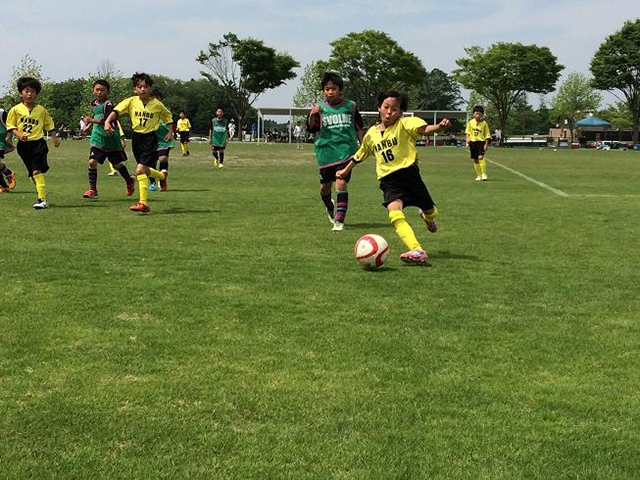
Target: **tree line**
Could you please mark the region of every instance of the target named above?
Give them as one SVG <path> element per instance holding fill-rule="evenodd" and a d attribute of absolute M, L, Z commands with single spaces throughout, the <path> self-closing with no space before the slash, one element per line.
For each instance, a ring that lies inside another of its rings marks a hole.
<path fill-rule="evenodd" d="M 370 30 L 350 33 L 329 43 L 332 49 L 328 59 L 318 59 L 305 66 L 301 79 L 301 85 L 292 100 L 295 107 L 309 107 L 323 97 L 319 83 L 322 71 L 336 70 L 345 80 L 345 95 L 358 102 L 361 111 L 375 111 L 377 92 L 388 89 L 401 90 L 408 95 L 413 109 L 430 110 L 470 110 L 476 102 L 484 103 L 488 120 L 505 134 L 547 133 L 549 128 L 565 121 L 571 126 L 575 120 L 590 113 L 601 114 L 619 128 L 632 127 L 634 143 L 638 143 L 640 113 L 640 19 L 625 22 L 621 29 L 605 39 L 589 64 L 591 77 L 571 71 L 558 89 L 557 85 L 563 68 L 548 47 L 499 42 L 486 48 L 472 46 L 465 49 L 465 56 L 456 60 L 457 67 L 450 74 L 436 68 L 428 71 L 416 55 L 405 50 L 385 32 Z M 301 66 L 290 54 L 279 52 L 254 38 L 242 39 L 228 32 L 216 43 L 210 43 L 194 60 L 202 65 L 201 78 L 184 81 L 153 74 L 157 87 L 163 90 L 165 104 L 176 113 L 186 111 L 195 131 L 207 132 L 214 107 L 221 106 L 237 118 L 239 125 L 253 123 L 257 117 L 253 105 L 262 93 L 279 86 L 296 77 L 294 69 Z M 116 101 L 131 94 L 130 82 L 107 61 L 100 65 L 98 71 L 85 78 L 54 82 L 44 80 L 41 66 L 28 56 L 14 69 L 12 80 L 27 73 L 43 82 L 42 102 L 51 112 L 57 123 L 72 125 L 84 114 L 91 99 L 91 83 L 96 78 L 107 78 L 112 84 L 112 98 Z M 602 97 L 599 91 L 610 91 L 620 102 L 600 112 Z M 4 105 L 17 103 L 17 95 L 9 90 L 0 101 Z M 532 95 L 541 96 L 537 111 L 528 102 Z M 463 88 L 471 92 L 469 101 L 465 101 L 461 93 Z M 545 95 L 558 91 L 548 104 Z"/>

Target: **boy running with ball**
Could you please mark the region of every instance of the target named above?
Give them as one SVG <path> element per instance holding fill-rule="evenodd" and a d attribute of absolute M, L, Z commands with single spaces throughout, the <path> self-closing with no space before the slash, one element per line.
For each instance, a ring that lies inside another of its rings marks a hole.
<path fill-rule="evenodd" d="M 380 114 L 380 123 L 370 128 L 365 135 L 360 147 L 346 167 L 335 174 L 338 179 L 343 178 L 349 174 L 353 167 L 370 156 L 375 156 L 377 177 L 384 200 L 383 205 L 387 208 L 389 219 L 408 250 L 401 255 L 401 261 L 411 265 L 424 264 L 428 263 L 428 255 L 417 239 L 411 226 L 406 220 L 403 210 L 406 206 L 415 206 L 419 208 L 419 214 L 430 232 L 435 233 L 437 229 L 435 218 L 438 212 L 426 186 L 420 175 L 417 152 L 415 144 L 419 136 L 429 134 L 450 126 L 450 120 L 444 119 L 436 125 L 428 126 L 424 120 L 418 117 L 402 117 L 408 106 L 408 100 L 404 94 L 392 90 L 379 93 L 377 107 Z"/>

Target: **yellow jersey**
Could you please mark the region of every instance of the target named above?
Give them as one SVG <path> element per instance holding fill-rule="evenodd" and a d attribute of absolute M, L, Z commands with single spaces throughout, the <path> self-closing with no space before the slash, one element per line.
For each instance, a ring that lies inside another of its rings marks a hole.
<path fill-rule="evenodd" d="M 420 135 L 416 130 L 428 124 L 420 117 L 401 117 L 394 123 L 381 132 L 377 126 L 373 126 L 368 129 L 357 152 L 353 155 L 353 160 L 358 163 L 363 161 L 373 154 L 376 159 L 376 172 L 378 180 L 396 171 L 410 166 L 416 162 L 418 154 L 415 144 Z"/>
<path fill-rule="evenodd" d="M 475 142 L 479 141 L 483 142 L 492 137 L 491 136 L 487 122 L 483 120 L 477 122 L 475 118 L 472 118 L 467 124 L 465 133 L 469 136 L 469 142 Z"/>
<path fill-rule="evenodd" d="M 23 135 L 28 135 L 27 141 L 34 141 L 44 138 L 44 133 L 53 130 L 55 126 L 52 118 L 46 109 L 40 105 L 35 105 L 31 111 L 23 102 L 12 107 L 8 114 L 6 124 L 7 132 L 17 128 L 19 132 L 19 137 Z"/>
<path fill-rule="evenodd" d="M 185 118 L 183 119 L 178 119 L 176 125 L 177 131 L 179 132 L 184 131 L 188 131 L 191 129 L 191 125 L 189 119 Z"/>
<path fill-rule="evenodd" d="M 173 123 L 171 112 L 165 107 L 163 103 L 154 98 L 150 99 L 145 106 L 138 96 L 133 96 L 119 102 L 114 109 L 120 115 L 125 114 L 130 115 L 133 131 L 139 133 L 149 133 L 154 132 L 160 127 L 160 119 L 168 125 Z"/>

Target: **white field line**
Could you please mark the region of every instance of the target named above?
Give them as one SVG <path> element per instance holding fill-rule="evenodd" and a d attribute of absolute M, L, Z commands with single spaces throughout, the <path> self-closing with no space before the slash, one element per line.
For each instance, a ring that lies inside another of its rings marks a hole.
<path fill-rule="evenodd" d="M 600 198 L 640 198 L 640 195 L 626 194 L 619 195 L 617 194 L 568 194 L 561 190 L 552 187 L 544 183 L 530 177 L 518 171 L 492 160 L 488 160 L 485 156 L 485 160 L 510 172 L 532 183 L 550 191 L 555 194 L 562 197 Z"/>
<path fill-rule="evenodd" d="M 569 197 L 570 195 L 563 191 L 552 187 L 544 183 L 530 177 L 518 171 L 492 160 L 490 160 L 485 157 L 485 160 L 506 170 L 532 183 L 545 189 L 550 191 L 555 194 L 562 197 Z"/>

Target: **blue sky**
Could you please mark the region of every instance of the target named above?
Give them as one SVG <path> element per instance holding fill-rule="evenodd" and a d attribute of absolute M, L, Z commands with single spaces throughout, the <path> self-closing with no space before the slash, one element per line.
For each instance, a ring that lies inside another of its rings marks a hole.
<path fill-rule="evenodd" d="M 227 32 L 262 40 L 269 46 L 287 52 L 300 62 L 299 76 L 310 61 L 327 58 L 331 52 L 330 42 L 351 32 L 373 29 L 386 32 L 404 48 L 418 56 L 428 70 L 438 68 L 448 73 L 456 67 L 455 60 L 465 56 L 464 48 L 473 45 L 487 47 L 496 42 L 518 42 L 548 47 L 565 67 L 563 75 L 573 72 L 589 73 L 589 62 L 599 46 L 609 35 L 619 30 L 624 22 L 640 16 L 637 0 L 559 0 L 437 1 L 396 0 L 392 2 L 352 0 L 341 2 L 335 0 L 286 2 L 279 0 L 193 0 L 151 0 L 97 2 L 75 1 L 56 2 L 33 0 L 25 7 L 14 6 L 3 23 L 3 57 L 0 63 L 0 85 L 4 93 L 14 68 L 27 53 L 43 67 L 44 76 L 55 81 L 86 76 L 107 59 L 127 77 L 135 71 L 146 71 L 181 79 L 200 78 L 200 65 L 194 60 L 199 52 Z M 257 101 L 256 106 L 289 106 L 299 83 L 295 80 L 264 95 Z M 605 103 L 614 102 L 613 96 L 605 95 Z"/>

